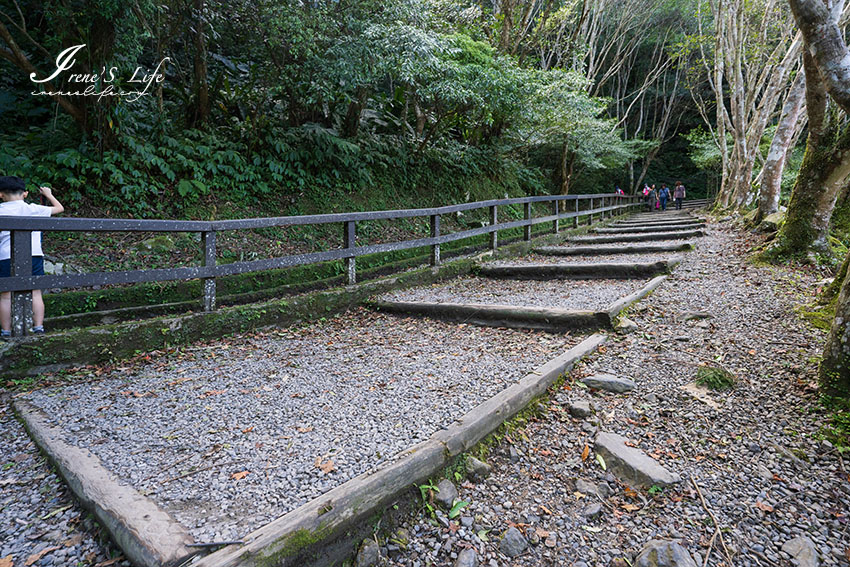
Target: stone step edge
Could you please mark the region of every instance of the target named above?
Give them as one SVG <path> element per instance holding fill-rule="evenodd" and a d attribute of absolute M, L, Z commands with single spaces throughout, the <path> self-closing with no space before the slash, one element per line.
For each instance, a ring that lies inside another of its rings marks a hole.
<path fill-rule="evenodd" d="M 705 232 L 700 229 L 695 231 L 687 231 L 664 233 L 648 233 L 628 235 L 615 235 L 601 236 L 579 237 L 569 239 L 568 242 L 575 243 L 605 243 L 628 242 L 635 242 L 659 240 L 672 239 L 680 239 L 705 236 Z"/>
<path fill-rule="evenodd" d="M 631 279 L 647 277 L 668 272 L 681 262 L 681 258 L 676 257 L 666 260 L 660 260 L 655 262 L 629 263 L 624 262 L 556 264 L 535 264 L 500 266 L 481 266 L 478 270 L 478 275 L 482 277 L 508 279 L 539 279 L 548 280 L 554 278 L 581 279 Z"/>
<path fill-rule="evenodd" d="M 343 533 L 348 527 L 366 519 L 408 491 L 412 485 L 422 482 L 447 466 L 452 458 L 473 447 L 520 411 L 535 398 L 543 394 L 563 374 L 570 371 L 576 362 L 598 348 L 608 337 L 603 333 L 597 333 L 527 375 L 518 382 L 477 406 L 446 428 L 432 435 L 430 439 L 400 453 L 400 459 L 374 473 L 359 476 L 353 479 L 246 536 L 244 544 L 226 547 L 193 563 L 194 567 L 239 567 L 274 565 L 289 567 L 305 565 L 302 554 L 322 547 L 324 542 Z"/>
<path fill-rule="evenodd" d="M 384 301 L 376 301 L 366 304 L 377 310 L 405 315 L 420 315 L 442 320 L 461 322 L 483 326 L 491 326 L 561 332 L 569 330 L 611 328 L 612 322 L 607 311 L 571 310 L 491 304 Z"/>
<path fill-rule="evenodd" d="M 532 251 L 538 254 L 552 256 L 579 256 L 588 255 L 597 256 L 627 254 L 638 254 L 672 252 L 688 251 L 694 248 L 693 243 L 685 242 L 685 243 L 670 245 L 661 245 L 625 246 L 616 248 L 600 246 L 587 246 L 561 247 L 553 246 L 536 248 Z"/>
<path fill-rule="evenodd" d="M 47 417 L 41 410 L 24 400 L 17 399 L 12 402 L 14 410 L 22 421 L 31 438 L 53 465 L 82 506 L 92 512 L 114 541 L 134 565 L 144 567 L 161 567 L 174 564 L 197 552 L 186 546 L 194 541 L 186 529 L 151 500 L 129 486 L 121 484 L 116 476 L 105 468 L 97 457 L 87 450 L 65 443 L 61 431 L 49 425 Z"/>
<path fill-rule="evenodd" d="M 624 226 L 615 226 L 600 228 L 594 228 L 591 232 L 597 234 L 616 234 L 639 233 L 664 232 L 670 232 L 705 229 L 705 224 L 689 223 L 687 224 L 659 225 L 648 226 L 644 225 Z"/>
<path fill-rule="evenodd" d="M 608 306 L 607 311 L 609 319 L 613 322 L 616 320 L 620 313 L 635 303 L 639 301 L 648 295 L 660 286 L 669 276 L 667 275 L 660 275 L 650 280 L 645 286 L 629 295 L 619 299 Z"/>

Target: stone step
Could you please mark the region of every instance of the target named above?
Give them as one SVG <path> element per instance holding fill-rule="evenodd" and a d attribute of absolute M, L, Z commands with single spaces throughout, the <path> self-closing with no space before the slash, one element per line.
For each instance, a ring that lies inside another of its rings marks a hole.
<path fill-rule="evenodd" d="M 682 261 L 680 257 L 672 259 L 646 263 L 600 263 L 578 264 L 538 264 L 499 266 L 482 266 L 479 270 L 479 275 L 492 278 L 527 279 L 540 280 L 563 279 L 626 279 L 651 277 L 663 273 L 667 273 Z"/>
<path fill-rule="evenodd" d="M 700 230 L 694 230 L 692 231 L 683 231 L 664 233 L 660 233 L 656 232 L 652 233 L 598 236 L 578 237 L 570 239 L 569 242 L 580 244 L 595 244 L 606 243 L 660 241 L 684 239 L 705 236 L 704 232 Z"/>
<path fill-rule="evenodd" d="M 534 250 L 535 253 L 552 256 L 587 256 L 619 254 L 643 254 L 688 251 L 693 249 L 693 244 L 689 242 L 682 243 L 664 244 L 625 245 L 620 247 L 604 246 L 547 247 L 541 247 Z"/>
<path fill-rule="evenodd" d="M 638 221 L 628 220 L 618 221 L 609 225 L 613 227 L 626 226 L 663 226 L 683 224 L 698 224 L 703 226 L 707 223 L 705 221 L 696 217 L 685 217 L 681 219 L 655 220 Z"/>
<path fill-rule="evenodd" d="M 595 441 L 594 448 L 597 454 L 601 455 L 606 464 L 607 469 L 623 481 L 633 486 L 647 488 L 657 486 L 662 488 L 671 486 L 681 481 L 679 475 L 670 472 L 641 450 L 626 444 L 628 440 L 623 436 L 612 433 L 600 432 Z"/>
<path fill-rule="evenodd" d="M 645 225 L 602 227 L 593 229 L 593 232 L 601 234 L 614 234 L 637 233 L 660 232 L 673 232 L 687 230 L 697 230 L 705 227 L 701 224 L 673 224 L 669 225 L 653 225 L 649 226 Z"/>
<path fill-rule="evenodd" d="M 420 315 L 442 320 L 463 322 L 476 325 L 541 330 L 553 332 L 562 332 L 578 329 L 587 329 L 610 328 L 613 320 L 607 311 L 569 310 L 501 305 L 424 302 L 376 301 L 370 305 L 380 311 L 396 313 Z"/>

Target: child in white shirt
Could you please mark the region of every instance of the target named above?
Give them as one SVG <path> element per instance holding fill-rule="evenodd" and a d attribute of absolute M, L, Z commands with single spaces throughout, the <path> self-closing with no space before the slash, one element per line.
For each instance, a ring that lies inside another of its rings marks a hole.
<path fill-rule="evenodd" d="M 50 206 L 29 204 L 24 201 L 28 194 L 25 183 L 21 178 L 12 176 L 1 176 L 0 184 L 0 216 L 48 217 L 65 211 L 63 205 L 53 196 L 50 188 L 40 186 L 40 193 L 50 202 Z M 0 236 L 0 277 L 9 277 L 11 273 L 11 236 L 9 231 L 1 231 Z M 0 337 L 11 337 L 11 292 L 0 293 Z M 41 290 L 32 290 L 33 333 L 43 333 L 44 307 Z M 41 232 L 32 231 L 32 275 L 44 275 L 43 266 L 43 253 L 41 245 Z"/>

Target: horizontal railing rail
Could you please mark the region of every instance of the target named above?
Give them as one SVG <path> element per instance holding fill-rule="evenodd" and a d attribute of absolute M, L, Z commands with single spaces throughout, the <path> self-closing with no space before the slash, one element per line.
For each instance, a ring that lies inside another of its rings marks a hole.
<path fill-rule="evenodd" d="M 592 194 L 588 195 L 558 195 L 492 200 L 429 208 L 212 221 L 195 221 L 83 218 L 43 218 L 0 216 L 0 231 L 11 231 L 11 277 L 0 278 L 0 292 L 12 292 L 12 329 L 14 337 L 26 334 L 30 324 L 31 294 L 25 292 L 34 289 L 62 289 L 151 282 L 203 279 L 203 304 L 206 312 L 216 309 L 216 278 L 226 276 L 338 260 L 345 260 L 348 285 L 356 283 L 356 257 L 367 255 L 430 246 L 430 265 L 440 265 L 440 245 L 489 233 L 489 248 L 498 248 L 498 231 L 523 227 L 523 240 L 530 240 L 533 226 L 552 222 L 552 231 L 558 233 L 560 220 L 573 219 L 573 226 L 578 227 L 580 217 L 586 217 L 589 225 L 595 217 L 605 218 L 641 205 L 638 197 L 615 194 Z M 199 232 L 202 238 L 203 255 L 201 265 L 175 268 L 35 276 L 31 275 L 31 235 L 33 231 L 138 232 Z M 343 226 L 343 247 L 338 249 L 265 259 L 216 264 L 216 236 L 217 232 L 340 222 Z M 361 246 L 356 245 L 356 222 L 430 217 L 430 237 Z M 489 209 L 489 224 L 446 234 L 441 233 L 441 216 L 479 209 Z M 502 222 L 498 221 L 498 207 L 524 205 L 524 219 Z M 552 203 L 552 214 L 533 217 L 532 203 Z M 581 209 L 581 202 L 587 202 L 586 208 Z"/>

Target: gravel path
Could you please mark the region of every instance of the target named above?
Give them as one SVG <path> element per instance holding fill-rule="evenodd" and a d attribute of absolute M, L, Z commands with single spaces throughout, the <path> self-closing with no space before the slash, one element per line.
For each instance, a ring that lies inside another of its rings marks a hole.
<path fill-rule="evenodd" d="M 0 563 L 15 566 L 33 565 L 39 567 L 55 565 L 81 567 L 98 565 L 122 556 L 120 551 L 108 544 L 99 543 L 103 536 L 91 518 L 77 506 L 62 482 L 38 452 L 21 425 L 12 415 L 8 399 L 2 398 L 0 408 Z M 119 567 L 129 567 L 128 561 L 118 560 L 110 564 Z"/>
<path fill-rule="evenodd" d="M 625 566 L 634 563 L 637 552 L 652 538 L 678 539 L 701 567 L 712 543 L 708 565 L 789 567 L 796 564 L 781 546 L 798 535 L 812 538 L 824 566 L 850 566 L 850 476 L 838 452 L 818 439 L 818 432 L 825 420 L 811 387 L 824 334 L 801 321 L 793 309 L 814 297 L 818 275 L 798 270 L 753 267 L 745 261 L 753 242 L 723 225 L 716 224 L 666 283 L 630 311 L 640 330 L 615 338 L 578 368 L 573 379 L 600 370 L 634 378 L 639 386 L 628 395 L 592 393 L 571 383 L 552 393 L 540 415 L 488 454 L 494 473 L 485 481 L 459 485 L 460 498 L 470 504 L 454 522 L 439 513 L 435 521 L 418 514 L 400 528 L 409 539 L 406 549 L 385 545 L 382 565 L 449 567 L 463 548 L 476 549 L 480 566 Z M 581 456 L 599 429 L 621 434 L 686 480 L 676 488 L 665 491 L 630 491 L 597 463 L 591 450 L 586 461 Z M 694 380 L 697 364 L 718 360 L 738 377 L 738 385 L 730 392 L 710 394 L 720 407 L 716 410 L 679 389 Z M 501 553 L 501 538 L 511 525 L 519 528 L 530 545 L 521 555 L 510 559 Z M 721 526 L 732 562 L 721 563 L 722 543 L 711 539 L 716 530 L 690 478 L 696 479 L 707 506 Z M 597 413 L 586 419 L 572 418 L 566 408 L 581 400 L 593 403 Z M 687 312 L 711 312 L 711 318 L 685 320 Z"/>
<path fill-rule="evenodd" d="M 422 440 L 577 342 L 569 336 L 448 324 L 428 320 L 399 318 L 358 310 L 309 327 L 288 329 L 183 349 L 172 355 L 155 356 L 136 368 L 122 368 L 94 383 L 40 390 L 26 396 L 64 430 L 67 441 L 89 449 L 122 480 L 144 492 L 186 526 L 198 542 L 234 540 L 351 478 L 390 461 L 398 452 Z"/>
<path fill-rule="evenodd" d="M 556 280 L 546 281 L 497 279 L 466 277 L 454 279 L 447 283 L 432 286 L 407 289 L 383 295 L 379 299 L 393 301 L 416 301 L 450 303 L 473 303 L 543 307 L 571 310 L 602 310 L 615 301 L 637 290 L 646 283 L 642 280 Z"/>

